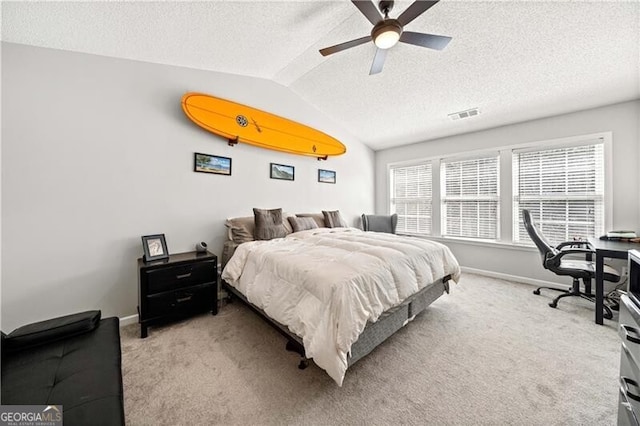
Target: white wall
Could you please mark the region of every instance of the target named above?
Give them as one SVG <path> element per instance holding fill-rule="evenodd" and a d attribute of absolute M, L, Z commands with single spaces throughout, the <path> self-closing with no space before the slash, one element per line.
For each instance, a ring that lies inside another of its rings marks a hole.
<path fill-rule="evenodd" d="M 103 315 L 127 316 L 137 313 L 137 277 L 136 260 L 142 253 L 140 236 L 164 232 L 171 253 L 193 250 L 196 241 L 206 241 L 214 253 L 220 255 L 225 233 L 224 221 L 226 217 L 252 215 L 252 207 L 272 208 L 281 207 L 288 212 L 318 212 L 323 209 L 340 209 L 351 224 L 356 225 L 359 213 L 374 211 L 374 153 L 286 88 L 270 81 L 218 73 L 4 43 L 2 47 L 2 325 L 6 331 L 25 323 L 85 309 L 103 309 Z M 341 140 L 347 147 L 347 154 L 324 161 L 265 150 L 242 144 L 230 148 L 224 140 L 195 126 L 182 114 L 180 99 L 186 91 L 198 91 L 244 103 L 313 126 Z M 194 151 L 233 157 L 231 177 L 192 172 Z M 269 179 L 269 162 L 295 165 L 295 182 Z M 337 185 L 316 183 L 318 167 L 337 171 Z"/>
<path fill-rule="evenodd" d="M 376 213 L 386 213 L 388 209 L 388 187 L 387 164 L 395 162 L 462 153 L 466 151 L 494 148 L 516 144 L 548 140 L 609 131 L 613 133 L 612 155 L 613 213 L 611 227 L 617 229 L 634 229 L 640 232 L 640 151 L 640 101 L 632 101 L 614 105 L 568 114 L 439 139 L 376 152 Z M 516 248 L 508 245 L 482 246 L 459 241 L 445 240 L 463 266 L 534 279 L 566 283 L 568 281 L 543 270 L 538 252 L 532 249 Z"/>

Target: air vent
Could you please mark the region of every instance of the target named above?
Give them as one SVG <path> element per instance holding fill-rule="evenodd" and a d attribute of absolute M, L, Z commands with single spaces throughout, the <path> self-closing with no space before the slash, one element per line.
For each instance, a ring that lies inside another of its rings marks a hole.
<path fill-rule="evenodd" d="M 467 110 L 449 114 L 448 116 L 453 120 L 455 121 L 455 120 L 467 118 L 479 115 L 480 112 L 479 112 L 478 108 L 474 108 Z"/>

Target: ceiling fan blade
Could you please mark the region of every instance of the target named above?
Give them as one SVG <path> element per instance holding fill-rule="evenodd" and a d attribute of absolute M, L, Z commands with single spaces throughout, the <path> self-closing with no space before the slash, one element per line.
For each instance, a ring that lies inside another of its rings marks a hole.
<path fill-rule="evenodd" d="M 370 0 L 352 0 L 352 2 L 360 11 L 372 24 L 376 24 L 383 19 L 380 14 L 378 10 Z"/>
<path fill-rule="evenodd" d="M 342 43 L 329 47 L 318 50 L 323 56 L 327 56 L 331 54 L 335 53 L 357 46 L 363 44 L 372 40 L 372 38 L 370 35 L 364 37 Z"/>
<path fill-rule="evenodd" d="M 413 32 L 406 31 L 402 33 L 399 41 L 406 43 L 429 48 L 437 50 L 443 50 L 448 44 L 452 39 L 451 37 Z"/>
<path fill-rule="evenodd" d="M 404 26 L 412 21 L 437 3 L 440 0 L 430 1 L 417 0 L 409 6 L 397 19 L 403 27 Z"/>
<path fill-rule="evenodd" d="M 386 58 L 388 49 L 384 49 L 376 48 L 376 52 L 370 71 L 369 75 L 377 74 L 381 72 Z"/>

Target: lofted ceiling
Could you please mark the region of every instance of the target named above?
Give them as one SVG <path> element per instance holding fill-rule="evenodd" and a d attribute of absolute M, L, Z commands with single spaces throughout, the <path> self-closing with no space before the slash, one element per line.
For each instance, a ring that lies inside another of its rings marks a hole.
<path fill-rule="evenodd" d="M 317 50 L 370 34 L 372 24 L 348 1 L 329 1 L 91 2 L 2 2 L 2 41 L 264 78 L 286 85 L 299 96 L 351 132 L 357 138 L 375 150 L 640 98 L 640 3 L 636 1 L 585 2 L 581 1 L 442 1 L 406 26 L 405 30 L 451 36 L 454 40 L 441 52 L 400 43 L 389 51 L 382 74 L 367 75 L 376 49 L 371 42 L 324 58 Z M 478 107 L 481 115 L 453 122 L 447 114 Z M 396 1 L 391 17 L 397 17 L 413 1 Z"/>

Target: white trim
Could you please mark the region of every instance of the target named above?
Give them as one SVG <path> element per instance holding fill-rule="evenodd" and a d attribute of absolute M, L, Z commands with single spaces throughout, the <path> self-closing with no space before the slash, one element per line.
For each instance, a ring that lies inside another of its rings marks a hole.
<path fill-rule="evenodd" d="M 475 160 L 491 158 L 496 157 L 499 162 L 500 149 L 491 149 L 489 150 L 484 150 L 480 152 L 475 151 L 471 151 L 445 156 L 441 156 L 441 165 L 456 162 L 472 161 Z"/>
<path fill-rule="evenodd" d="M 516 244 L 511 242 L 505 241 L 474 239 L 459 237 L 427 235 L 415 234 L 409 234 L 397 233 L 400 235 L 404 235 L 436 241 L 440 242 L 446 245 L 448 243 L 456 243 L 476 246 L 485 247 L 498 248 L 508 250 L 518 250 L 539 253 L 536 247 L 532 245 Z"/>
<path fill-rule="evenodd" d="M 498 233 L 501 242 L 513 242 L 513 199 L 504 202 L 503 198 L 513 195 L 513 159 L 512 150 L 501 150 L 499 154 L 499 187 L 498 192 L 501 198 L 499 204 L 500 208 L 499 213 Z"/>
<path fill-rule="evenodd" d="M 604 221 L 605 233 L 609 230 L 613 229 L 612 222 L 613 224 L 613 193 L 614 189 L 613 182 L 613 169 L 612 132 L 603 133 L 604 147 L 604 215 L 605 223 Z"/>
<path fill-rule="evenodd" d="M 607 135 L 603 133 L 593 138 L 588 135 L 581 137 L 575 137 L 552 140 L 546 142 L 542 141 L 545 146 L 538 146 L 538 144 L 512 150 L 514 154 L 521 154 L 533 152 L 578 147 L 588 145 L 604 144 L 605 139 Z"/>
<path fill-rule="evenodd" d="M 119 319 L 119 326 L 122 327 L 132 324 L 138 323 L 138 316 L 139 315 L 136 314 L 128 316 L 120 318 Z"/>
<path fill-rule="evenodd" d="M 547 281 L 518 276 L 496 272 L 473 268 L 466 267 L 462 266 L 461 268 L 462 272 L 465 272 L 489 277 L 525 284 L 534 286 L 538 287 L 545 286 L 549 286 L 553 287 L 558 286 L 564 286 L 560 283 Z M 565 283 L 564 287 L 567 287 Z"/>

